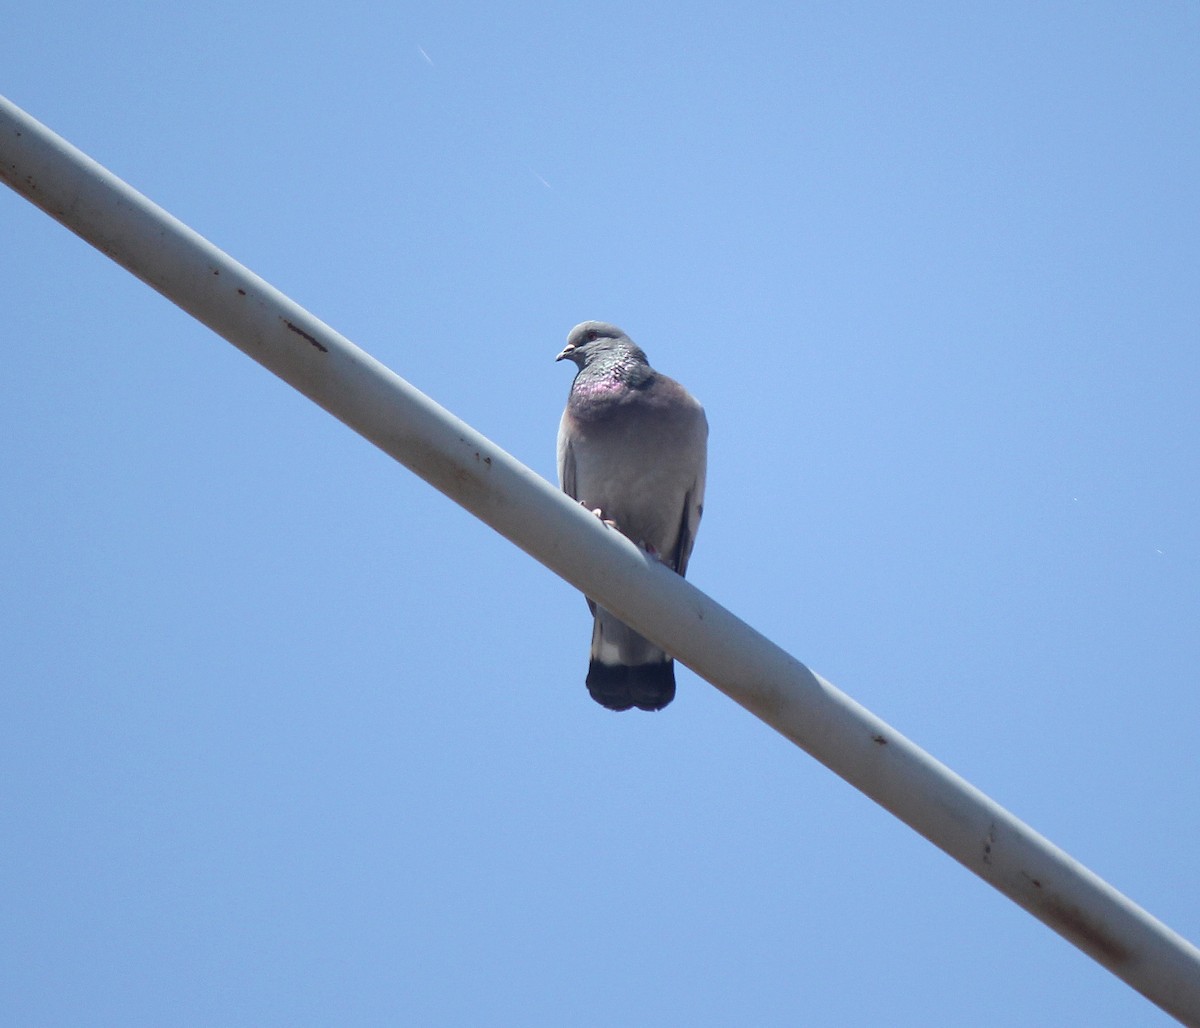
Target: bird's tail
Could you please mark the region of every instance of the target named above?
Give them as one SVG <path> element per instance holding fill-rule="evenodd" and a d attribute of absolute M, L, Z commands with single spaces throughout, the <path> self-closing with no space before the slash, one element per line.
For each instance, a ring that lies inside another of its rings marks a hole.
<path fill-rule="evenodd" d="M 635 707 L 647 711 L 660 710 L 672 701 L 675 695 L 674 663 L 667 654 L 601 608 L 597 607 L 586 684 L 592 698 L 608 709 L 620 711 Z"/>

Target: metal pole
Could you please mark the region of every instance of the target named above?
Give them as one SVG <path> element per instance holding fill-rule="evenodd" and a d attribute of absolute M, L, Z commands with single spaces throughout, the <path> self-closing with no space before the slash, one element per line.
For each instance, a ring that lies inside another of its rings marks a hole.
<path fill-rule="evenodd" d="M 1200 951 L 890 727 L 685 581 L 653 561 L 537 475 L 244 267 L 0 96 L 0 176 L 9 186 L 454 500 L 563 578 L 610 610 L 1179 1020 L 1200 1026 Z"/>

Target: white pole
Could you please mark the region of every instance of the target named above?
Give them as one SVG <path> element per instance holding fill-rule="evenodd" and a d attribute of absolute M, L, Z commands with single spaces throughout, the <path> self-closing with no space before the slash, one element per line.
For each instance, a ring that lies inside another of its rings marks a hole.
<path fill-rule="evenodd" d="M 538 476 L 288 298 L 0 96 L 0 176 L 9 186 L 433 485 L 580 590 L 602 604 L 1179 1020 L 1200 1026 L 1200 951 L 890 727 L 685 581 L 654 561 Z"/>

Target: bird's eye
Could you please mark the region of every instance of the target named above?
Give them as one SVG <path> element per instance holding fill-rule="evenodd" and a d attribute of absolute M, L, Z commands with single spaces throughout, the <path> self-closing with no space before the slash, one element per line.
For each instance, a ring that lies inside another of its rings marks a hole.
<path fill-rule="evenodd" d="M 594 341 L 600 336 L 596 329 L 590 329 L 585 332 L 584 339 L 585 342 L 590 342 Z"/>

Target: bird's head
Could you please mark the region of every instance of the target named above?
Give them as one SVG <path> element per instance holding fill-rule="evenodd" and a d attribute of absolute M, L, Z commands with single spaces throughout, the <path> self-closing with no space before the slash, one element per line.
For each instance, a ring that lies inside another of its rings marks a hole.
<path fill-rule="evenodd" d="M 599 354 L 622 348 L 637 349 L 627 335 L 620 329 L 613 325 L 597 321 L 586 321 L 576 326 L 569 333 L 566 346 L 556 357 L 556 361 L 569 359 L 582 368 Z"/>

